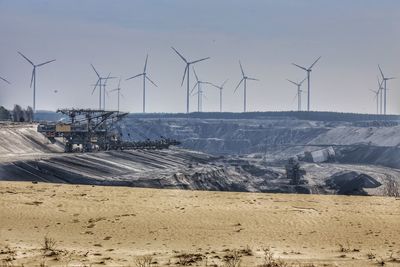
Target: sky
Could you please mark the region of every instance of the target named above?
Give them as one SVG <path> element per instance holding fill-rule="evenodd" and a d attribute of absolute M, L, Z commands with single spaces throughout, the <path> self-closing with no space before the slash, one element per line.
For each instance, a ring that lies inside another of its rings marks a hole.
<path fill-rule="evenodd" d="M 111 71 L 112 76 L 121 77 L 121 109 L 130 112 L 142 112 L 142 82 L 140 78 L 126 81 L 127 78 L 142 72 L 145 58 L 148 53 L 148 75 L 159 87 L 147 83 L 146 94 L 146 112 L 186 112 L 186 87 L 181 85 L 185 64 L 171 49 L 172 45 L 190 61 L 209 56 L 211 59 L 195 64 L 196 72 L 201 80 L 219 84 L 228 79 L 223 92 L 223 111 L 241 112 L 243 108 L 243 86 L 233 93 L 241 78 L 239 59 L 247 75 L 261 81 L 247 81 L 247 111 L 297 110 L 296 87 L 285 80 L 301 81 L 307 73 L 291 64 L 295 63 L 308 67 L 317 57 L 322 56 L 311 72 L 311 110 L 366 113 L 376 113 L 376 104 L 372 90 L 377 89 L 378 63 L 387 76 L 400 77 L 400 1 L 396 0 L 170 0 L 34 0 L 0 0 L 0 76 L 10 81 L 10 85 L 0 81 L 0 104 L 11 109 L 15 103 L 24 106 L 32 105 L 32 90 L 30 83 L 32 68 L 16 51 L 22 52 L 36 64 L 53 59 L 57 61 L 37 69 L 37 110 L 55 110 L 59 108 L 98 108 L 98 91 L 92 93 L 97 77 L 89 64 L 93 64 L 103 77 Z M 388 113 L 400 114 L 400 80 L 390 80 L 388 84 Z M 219 111 L 219 91 L 215 88 L 204 85 L 203 111 Z M 106 109 L 117 109 L 117 94 L 111 91 L 106 99 Z M 195 95 L 190 97 L 190 111 L 197 111 L 197 99 Z M 119 79 L 113 79 L 107 85 L 107 90 L 116 89 Z M 303 109 L 306 108 L 306 93 L 302 94 Z M 191 70 L 191 88 L 195 85 Z"/>

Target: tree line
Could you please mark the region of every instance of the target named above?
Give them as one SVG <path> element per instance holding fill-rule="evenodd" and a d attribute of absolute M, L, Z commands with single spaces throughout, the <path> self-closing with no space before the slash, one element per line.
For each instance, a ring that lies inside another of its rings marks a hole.
<path fill-rule="evenodd" d="M 33 111 L 32 107 L 28 106 L 25 110 L 19 105 L 14 105 L 14 107 L 12 110 L 8 110 L 2 106 L 0 106 L 0 121 L 24 122 L 32 122 L 33 120 Z"/>

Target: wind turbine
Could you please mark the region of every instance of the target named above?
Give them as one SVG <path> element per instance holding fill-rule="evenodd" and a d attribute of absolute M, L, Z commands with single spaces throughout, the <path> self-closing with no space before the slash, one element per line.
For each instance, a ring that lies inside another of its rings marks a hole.
<path fill-rule="evenodd" d="M 374 95 L 374 101 L 376 98 L 376 112 L 378 116 L 379 113 L 379 98 L 380 90 L 378 89 L 379 90 L 374 90 L 370 89 L 370 91 L 374 93 L 375 97 Z"/>
<path fill-rule="evenodd" d="M 186 66 L 184 71 L 183 78 L 181 83 L 181 87 L 182 86 L 185 79 L 186 73 L 187 75 L 186 79 L 187 81 L 187 113 L 189 113 L 189 106 L 190 84 L 189 80 L 190 76 L 190 65 L 209 59 L 211 57 L 208 57 L 193 61 L 188 61 L 173 47 L 171 47 L 181 59 L 185 62 Z"/>
<path fill-rule="evenodd" d="M 120 110 L 120 96 L 123 96 L 121 92 L 119 92 L 123 89 L 120 87 L 121 80 L 120 78 L 118 85 L 119 86 L 115 89 L 108 91 L 111 92 L 117 91 L 118 97 L 118 113 Z"/>
<path fill-rule="evenodd" d="M 318 62 L 321 57 L 321 55 L 319 58 L 315 60 L 313 64 L 308 68 L 306 68 L 302 66 L 298 65 L 294 63 L 291 64 L 297 67 L 306 71 L 307 73 L 308 88 L 307 97 L 307 111 L 310 111 L 310 74 L 314 65 Z"/>
<path fill-rule="evenodd" d="M 151 82 L 154 86 L 158 87 L 148 76 L 146 72 L 147 67 L 148 55 L 146 55 L 146 58 L 143 73 L 136 75 L 125 80 L 129 80 L 138 77 L 143 76 L 143 113 L 147 112 L 145 110 L 146 88 L 146 79 Z"/>
<path fill-rule="evenodd" d="M 33 66 L 32 74 L 31 79 L 30 87 L 32 88 L 32 83 L 33 85 L 33 113 L 37 112 L 36 111 L 36 68 L 47 64 L 55 61 L 55 58 L 54 60 L 50 60 L 39 64 L 34 64 L 33 62 L 20 52 L 18 52 L 21 56 Z"/>
<path fill-rule="evenodd" d="M 103 84 L 103 108 L 105 111 L 106 107 L 106 93 L 108 97 L 108 93 L 106 89 L 107 81 L 110 79 L 114 79 L 118 77 L 110 77 L 111 73 L 112 72 L 110 72 L 105 80 Z"/>
<path fill-rule="evenodd" d="M 196 87 L 197 85 L 197 93 L 196 93 L 198 96 L 198 112 L 202 112 L 202 101 L 203 95 L 202 84 L 207 84 L 212 85 L 212 83 L 204 81 L 199 80 L 199 79 L 195 71 L 194 67 L 192 68 L 196 79 L 196 82 L 192 89 L 190 93 L 194 92 L 193 91 Z"/>
<path fill-rule="evenodd" d="M 244 86 L 244 112 L 246 112 L 246 96 L 247 84 L 247 80 L 250 80 L 259 81 L 259 80 L 255 78 L 251 78 L 245 75 L 243 68 L 240 61 L 239 62 L 239 63 L 242 75 L 242 78 L 235 89 L 234 92 L 235 93 L 237 89 L 238 89 L 242 82 L 243 82 Z"/>
<path fill-rule="evenodd" d="M 7 83 L 10 84 L 11 84 L 8 80 L 2 77 L 0 77 L 0 80 L 2 80 Z"/>
<path fill-rule="evenodd" d="M 393 79 L 397 79 L 394 77 L 385 77 L 382 70 L 380 66 L 378 64 L 378 67 L 382 77 L 384 86 L 383 87 L 383 91 L 384 97 L 383 95 L 384 101 L 384 115 L 386 115 L 387 94 L 387 81 Z"/>
<path fill-rule="evenodd" d="M 97 82 L 96 83 L 92 92 L 92 94 L 94 93 L 98 85 L 99 87 L 99 108 L 101 111 L 102 107 L 102 89 L 104 90 L 106 89 L 102 87 L 103 83 L 102 82 L 103 80 L 106 81 L 109 79 L 113 79 L 117 77 L 110 77 L 110 73 L 108 76 L 109 77 L 101 77 L 98 72 L 93 65 L 92 63 L 91 65 L 98 78 Z M 103 104 L 104 102 L 106 100 L 103 100 Z"/>
<path fill-rule="evenodd" d="M 288 79 L 286 80 L 293 84 L 297 86 L 297 90 L 298 106 L 298 111 L 301 111 L 301 94 L 303 91 L 302 92 L 301 87 L 303 83 L 307 78 L 308 77 L 304 78 L 301 82 L 297 83 Z"/>
<path fill-rule="evenodd" d="M 220 112 L 222 112 L 222 93 L 224 86 L 228 80 L 225 80 L 220 86 L 213 84 L 211 85 L 217 88 L 218 90 L 219 88 L 220 98 Z"/>

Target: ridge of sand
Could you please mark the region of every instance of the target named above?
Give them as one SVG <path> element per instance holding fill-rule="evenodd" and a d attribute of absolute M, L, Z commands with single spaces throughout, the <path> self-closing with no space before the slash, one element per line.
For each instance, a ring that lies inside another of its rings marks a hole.
<path fill-rule="evenodd" d="M 390 267 L 400 263 L 400 199 L 379 197 L 333 196 L 190 191 L 54 184 L 35 184 L 24 182 L 0 182 L 0 264 L 9 258 L 14 266 L 21 264 L 28 266 L 43 263 L 49 266 L 134 266 L 138 256 L 152 254 L 158 266 L 176 266 L 178 253 L 195 253 L 203 258 L 192 265 L 205 266 L 215 264 L 223 266 L 223 257 L 233 249 L 245 251 L 241 259 L 241 266 L 255 266 L 262 263 L 263 253 L 262 248 L 270 247 L 275 256 L 293 264 L 305 266 L 377 266 L 377 261 L 383 258 Z M 45 235 L 56 240 L 56 253 L 43 256 L 42 246 Z M 345 248 L 341 252 L 340 245 Z"/>

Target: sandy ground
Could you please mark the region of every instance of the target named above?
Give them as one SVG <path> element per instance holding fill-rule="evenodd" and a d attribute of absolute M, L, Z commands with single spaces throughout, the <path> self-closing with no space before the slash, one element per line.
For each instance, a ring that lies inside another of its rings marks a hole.
<path fill-rule="evenodd" d="M 51 266 L 136 266 L 143 255 L 152 255 L 153 266 L 174 266 L 191 261 L 193 266 L 228 266 L 223 258 L 238 251 L 242 266 L 255 266 L 263 263 L 263 248 L 269 248 L 274 256 L 294 266 L 378 266 L 378 261 L 384 260 L 387 266 L 398 266 L 400 262 L 400 199 L 393 198 L 245 193 L 190 191 L 68 185 L 19 182 L 0 182 L 0 266 L 36 265 Z M 45 236 L 56 242 L 48 251 L 43 250 Z"/>

